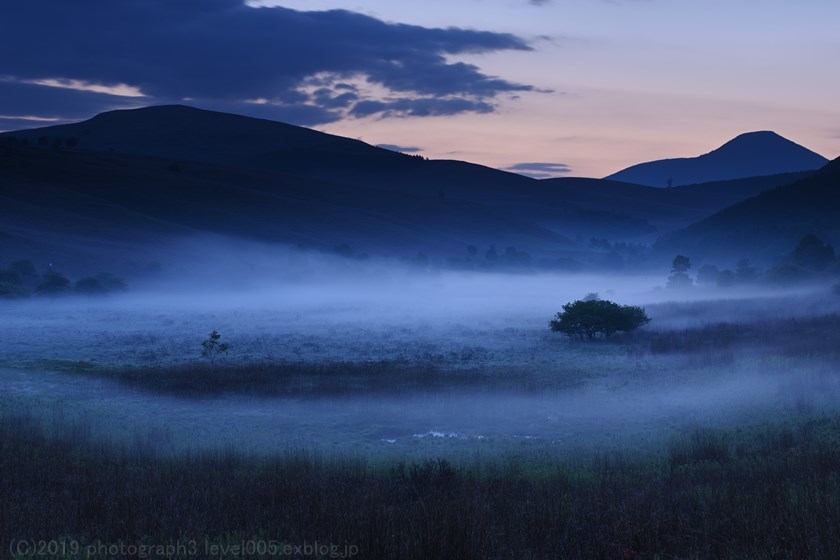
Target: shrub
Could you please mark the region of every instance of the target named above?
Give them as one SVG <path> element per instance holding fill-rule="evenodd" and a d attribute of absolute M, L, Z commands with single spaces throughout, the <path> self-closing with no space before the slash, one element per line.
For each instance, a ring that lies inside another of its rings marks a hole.
<path fill-rule="evenodd" d="M 202 356 L 209 358 L 212 364 L 220 354 L 226 354 L 231 346 L 227 343 L 220 343 L 221 334 L 214 330 L 209 334 L 209 338 L 202 342 Z"/>
<path fill-rule="evenodd" d="M 643 308 L 635 306 L 620 305 L 608 300 L 593 299 L 587 301 L 579 300 L 563 305 L 563 311 L 557 313 L 554 319 L 549 322 L 550 329 L 555 332 L 562 332 L 571 338 L 586 339 L 592 340 L 600 336 L 607 337 L 619 331 L 631 331 L 648 323 L 650 319 Z"/>

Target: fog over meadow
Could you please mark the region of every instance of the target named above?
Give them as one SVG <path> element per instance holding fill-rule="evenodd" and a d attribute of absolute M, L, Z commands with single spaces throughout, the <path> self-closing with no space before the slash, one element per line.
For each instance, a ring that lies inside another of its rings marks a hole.
<path fill-rule="evenodd" d="M 730 348 L 683 352 L 651 353 L 646 335 L 725 322 L 764 323 L 792 317 L 811 317 L 837 311 L 837 302 L 815 288 L 787 291 L 693 289 L 682 293 L 661 288 L 668 273 L 625 275 L 495 272 L 450 270 L 373 257 L 355 260 L 316 252 L 213 239 L 176 246 L 161 258 L 160 273 L 131 282 L 129 292 L 102 298 L 35 299 L 3 304 L 0 331 L 4 344 L 0 397 L 8 408 L 42 415 L 48 425 L 85 424 L 94 436 L 170 450 L 227 447 L 261 453 L 304 447 L 340 452 L 457 455 L 525 450 L 547 444 L 561 450 L 586 447 L 658 445 L 668 437 L 702 426 L 716 426 L 829 408 L 840 393 L 833 357 L 768 358 L 760 340 L 743 340 Z M 214 366 L 278 363 L 322 364 L 397 363 L 392 375 L 400 375 L 405 366 L 430 368 L 449 376 L 484 374 L 493 381 L 400 390 L 394 380 L 387 391 L 364 390 L 340 394 L 261 395 L 251 392 L 195 396 L 151 392 L 76 370 L 119 367 L 165 367 L 203 362 L 201 342 L 215 329 L 232 348 Z M 548 321 L 564 304 L 592 293 L 619 303 L 644 306 L 653 321 L 625 344 L 574 342 L 548 329 Z"/>

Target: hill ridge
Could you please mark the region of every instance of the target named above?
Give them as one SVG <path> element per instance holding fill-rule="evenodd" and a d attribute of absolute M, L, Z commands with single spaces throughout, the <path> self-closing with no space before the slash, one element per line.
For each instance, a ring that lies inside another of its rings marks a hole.
<path fill-rule="evenodd" d="M 770 130 L 741 133 L 717 148 L 700 156 L 664 159 L 637 164 L 605 177 L 607 179 L 640 184 L 655 187 L 682 186 L 691 184 L 817 170 L 828 163 L 828 159 Z"/>

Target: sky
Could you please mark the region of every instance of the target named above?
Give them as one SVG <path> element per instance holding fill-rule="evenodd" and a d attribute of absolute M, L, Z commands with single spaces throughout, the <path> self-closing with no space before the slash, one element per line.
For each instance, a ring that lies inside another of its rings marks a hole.
<path fill-rule="evenodd" d="M 840 1 L 827 0 L 426 0 L 422 2 L 402 0 L 187 0 L 4 0 L 0 31 L 0 64 L 0 131 L 81 120 L 106 110 L 175 103 L 284 121 L 436 159 L 459 159 L 539 177 L 564 176 L 602 177 L 641 161 L 704 154 L 743 132 L 770 129 L 831 159 L 840 155 L 840 75 L 835 69 L 840 49 Z"/>

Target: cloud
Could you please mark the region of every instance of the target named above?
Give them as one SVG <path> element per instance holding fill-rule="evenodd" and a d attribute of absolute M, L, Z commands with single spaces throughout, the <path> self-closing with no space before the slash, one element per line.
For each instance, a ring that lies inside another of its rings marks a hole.
<path fill-rule="evenodd" d="M 20 119 L 24 117 L 33 117 L 55 119 L 51 122 L 63 122 L 85 118 L 95 113 L 107 110 L 136 107 L 143 104 L 139 98 L 119 97 L 99 92 L 69 89 L 26 83 L 0 78 L 0 106 L 7 119 Z M 21 123 L 20 127 L 31 127 L 33 123 Z"/>
<path fill-rule="evenodd" d="M 492 112 L 494 107 L 490 103 L 483 101 L 476 101 L 457 97 L 455 98 L 404 98 L 382 101 L 361 101 L 355 104 L 349 115 L 360 117 L 379 115 L 383 117 L 416 117 L 445 116 L 468 112 L 485 113 Z"/>
<path fill-rule="evenodd" d="M 551 178 L 560 175 L 572 172 L 572 168 L 566 164 L 560 163 L 532 162 L 524 162 L 515 164 L 504 169 L 504 170 L 539 179 Z"/>
<path fill-rule="evenodd" d="M 112 98 L 92 112 L 131 101 L 146 104 L 181 102 L 186 99 L 196 104 L 282 118 L 301 124 L 328 122 L 347 116 L 428 116 L 491 111 L 499 94 L 535 90 L 532 86 L 485 74 L 477 66 L 451 60 L 454 55 L 532 49 L 523 39 L 509 34 L 454 28 L 433 28 L 384 22 L 372 17 L 344 10 L 306 12 L 280 7 L 251 7 L 238 0 L 40 0 L 36 2 L 15 2 L 5 7 L 0 24 L 0 50 L 16 53 L 0 61 L 0 75 L 19 84 L 67 92 L 105 95 L 99 98 L 71 96 L 68 101 L 79 100 L 66 114 L 90 113 L 91 100 Z M 16 104 L 28 102 L 18 97 L 3 112 L 24 113 Z M 54 114 L 52 106 L 44 102 L 34 114 Z M 312 87 L 311 79 L 317 76 L 321 87 Z"/>
<path fill-rule="evenodd" d="M 422 148 L 416 147 L 395 145 L 393 144 L 378 144 L 377 147 L 388 150 L 393 151 L 405 153 L 417 153 L 422 151 Z"/>

